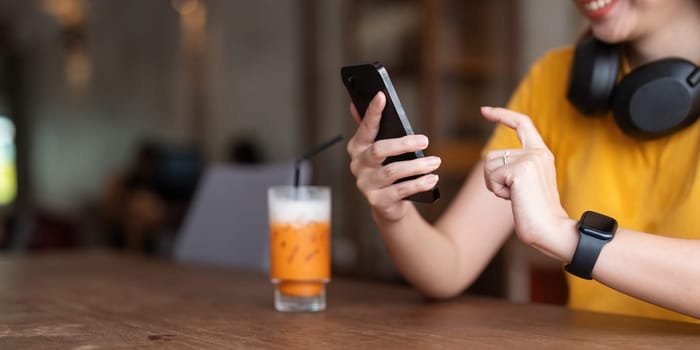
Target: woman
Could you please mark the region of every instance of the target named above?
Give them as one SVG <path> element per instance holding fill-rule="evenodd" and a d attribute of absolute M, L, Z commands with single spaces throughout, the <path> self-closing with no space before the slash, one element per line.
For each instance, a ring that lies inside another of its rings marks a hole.
<path fill-rule="evenodd" d="M 694 219 L 700 205 L 700 174 L 697 170 L 700 153 L 700 123 L 694 123 L 672 134 L 648 140 L 630 136 L 617 125 L 610 111 L 596 118 L 586 116 L 565 98 L 575 49 L 567 48 L 548 53 L 533 66 L 514 94 L 507 109 L 484 107 L 481 111 L 485 118 L 499 124 L 486 147 L 484 159 L 478 164 L 449 208 L 434 225 L 427 223 L 410 202 L 401 199 L 411 194 L 432 188 L 438 181 L 437 175 L 429 174 L 410 181 L 393 184 L 395 180 L 411 175 L 430 173 L 440 166 L 440 158 L 431 157 L 381 166 L 385 157 L 428 148 L 428 139 L 421 134 L 374 142 L 385 99 L 381 93 L 375 97 L 347 148 L 358 187 L 368 200 L 391 257 L 402 274 L 415 286 L 429 296 L 443 298 L 455 296 L 472 283 L 513 230 L 523 242 L 567 265 L 571 308 L 671 319 L 696 321 L 700 314 L 700 221 Z M 693 0 L 575 0 L 576 5 L 589 21 L 592 34 L 603 43 L 620 43 L 623 53 L 622 73 L 671 55 L 699 63 L 700 2 Z M 592 225 L 606 237 L 593 237 L 579 231 L 579 217 L 588 210 L 607 215 L 581 218 L 585 225 Z M 613 235 L 612 221 L 606 217 L 616 218 L 619 227 Z M 359 122 L 359 116 L 353 106 L 352 114 Z M 598 247 L 585 246 L 594 239 Z"/>

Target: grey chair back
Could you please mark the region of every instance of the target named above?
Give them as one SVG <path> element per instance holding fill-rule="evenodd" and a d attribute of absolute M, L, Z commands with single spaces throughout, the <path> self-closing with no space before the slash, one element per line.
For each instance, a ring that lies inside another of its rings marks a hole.
<path fill-rule="evenodd" d="M 267 190 L 270 186 L 283 185 L 292 185 L 294 176 L 294 162 L 258 165 L 230 165 L 226 164 L 214 165 L 207 168 L 199 184 L 193 201 L 189 209 L 175 243 L 174 256 L 177 261 L 192 263 L 235 267 L 265 271 L 269 271 L 269 233 L 267 205 Z M 309 184 L 311 166 L 305 161 L 300 168 L 300 184 Z"/>

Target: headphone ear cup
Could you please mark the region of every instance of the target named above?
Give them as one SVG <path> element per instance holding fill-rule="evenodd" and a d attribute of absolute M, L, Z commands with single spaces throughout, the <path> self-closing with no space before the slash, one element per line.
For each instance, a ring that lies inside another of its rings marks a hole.
<path fill-rule="evenodd" d="M 624 77 L 615 90 L 612 102 L 612 107 L 615 120 L 619 127 L 627 134 L 634 137 L 644 139 L 651 139 L 665 136 L 691 124 L 696 121 L 700 112 L 700 89 L 696 86 L 691 85 L 688 80 L 698 67 L 690 61 L 677 58 L 669 58 L 650 63 L 637 68 Z"/>
<path fill-rule="evenodd" d="M 591 115 L 606 112 L 609 108 L 611 96 L 615 87 L 620 63 L 620 47 L 602 42 L 590 35 L 583 38 L 576 47 L 571 68 L 567 97 L 570 102 L 585 114 Z"/>

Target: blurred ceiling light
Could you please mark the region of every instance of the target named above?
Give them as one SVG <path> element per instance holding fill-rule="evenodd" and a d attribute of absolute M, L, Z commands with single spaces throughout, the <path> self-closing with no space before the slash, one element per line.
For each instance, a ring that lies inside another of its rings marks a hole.
<path fill-rule="evenodd" d="M 172 7 L 182 16 L 193 14 L 199 8 L 200 4 L 200 0 L 171 0 Z"/>
<path fill-rule="evenodd" d="M 82 92 L 89 86 L 92 74 L 92 66 L 89 58 L 85 50 L 72 50 L 66 53 L 65 71 L 65 75 L 69 86 L 76 92 Z"/>
<path fill-rule="evenodd" d="M 203 33 L 206 23 L 207 19 L 207 15 L 206 8 L 202 6 L 197 9 L 196 11 L 189 15 L 181 16 L 181 24 L 186 32 L 199 32 Z"/>
<path fill-rule="evenodd" d="M 71 89 L 77 92 L 84 91 L 89 85 L 92 73 L 92 66 L 86 45 L 85 21 L 86 15 L 86 5 L 84 0 L 41 0 L 41 6 L 48 14 L 55 18 L 61 26 L 61 37 L 63 44 L 65 59 L 65 63 L 64 72 L 67 83 Z"/>
<path fill-rule="evenodd" d="M 173 8 L 180 14 L 180 23 L 182 30 L 182 38 L 186 50 L 190 50 L 199 47 L 203 44 L 207 19 L 207 9 L 204 2 L 200 0 L 171 0 Z"/>
<path fill-rule="evenodd" d="M 64 26 L 72 26 L 81 25 L 84 21 L 85 16 L 84 7 L 81 0 L 42 0 L 42 9 L 54 17 Z"/>

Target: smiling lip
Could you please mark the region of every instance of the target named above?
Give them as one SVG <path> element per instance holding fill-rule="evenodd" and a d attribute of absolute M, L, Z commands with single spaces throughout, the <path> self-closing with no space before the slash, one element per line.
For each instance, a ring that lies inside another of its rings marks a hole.
<path fill-rule="evenodd" d="M 591 19 L 597 19 L 601 18 L 607 14 L 614 6 L 617 0 L 578 0 L 577 2 L 579 7 L 583 12 L 585 16 Z"/>

